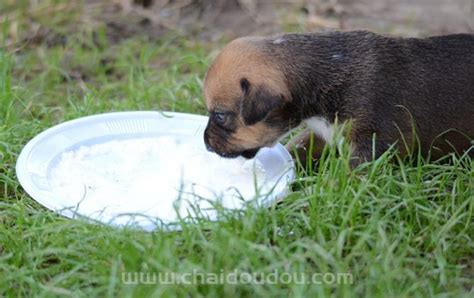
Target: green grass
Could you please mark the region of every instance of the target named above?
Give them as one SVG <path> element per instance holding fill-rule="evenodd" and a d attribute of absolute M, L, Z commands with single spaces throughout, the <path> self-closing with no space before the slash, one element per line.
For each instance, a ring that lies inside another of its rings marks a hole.
<path fill-rule="evenodd" d="M 103 112 L 130 110 L 167 110 L 204 114 L 205 109 L 201 93 L 202 79 L 213 50 L 221 46 L 172 35 L 155 42 L 139 36 L 112 45 L 102 36 L 105 28 L 98 27 L 99 39 L 85 30 L 68 36 L 66 44 L 48 47 L 43 44 L 27 46 L 18 52 L 2 50 L 0 56 L 0 296 L 111 296 L 120 295 L 142 297 L 146 295 L 187 296 L 259 295 L 266 296 L 400 296 L 472 296 L 474 279 L 474 162 L 468 157 L 447 157 L 449 163 L 430 163 L 423 160 L 407 163 L 390 153 L 353 171 L 349 170 L 347 152 L 338 157 L 336 148 L 326 151 L 315 172 L 300 168 L 293 192 L 279 204 L 267 209 L 250 208 L 240 212 L 225 210 L 218 212 L 223 220 L 216 222 L 200 221 L 192 225 L 183 225 L 181 232 L 157 231 L 149 234 L 130 228 L 119 229 L 63 218 L 41 207 L 24 192 L 16 179 L 14 165 L 21 148 L 40 131 L 66 120 Z M 124 284 L 122 274 L 127 272 L 230 273 L 234 271 L 265 274 L 276 272 L 322 274 L 351 273 L 354 282 L 343 284 L 332 283 L 222 284 Z"/>

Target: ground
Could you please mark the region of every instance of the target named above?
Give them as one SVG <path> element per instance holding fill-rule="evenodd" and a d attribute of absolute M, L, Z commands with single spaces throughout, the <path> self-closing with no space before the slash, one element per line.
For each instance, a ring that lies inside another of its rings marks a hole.
<path fill-rule="evenodd" d="M 328 149 L 315 169 L 299 167 L 292 194 L 270 209 L 222 210 L 220 222 L 200 221 L 194 225 L 183 225 L 181 232 L 157 231 L 149 234 L 132 228 L 119 229 L 63 218 L 38 205 L 22 189 L 15 176 L 14 165 L 21 148 L 40 131 L 66 120 L 103 112 L 131 110 L 166 110 L 206 114 L 201 91 L 203 76 L 210 60 L 225 42 L 236 36 L 291 31 L 366 28 L 388 34 L 411 36 L 459 32 L 473 32 L 474 6 L 470 0 L 446 1 L 437 0 L 403 1 L 277 1 L 173 1 L 118 0 L 110 1 L 21 1 L 5 0 L 0 5 L 0 230 L 0 296 L 52 295 L 71 296 L 142 296 L 146 295 L 187 296 L 257 295 L 300 296 L 472 296 L 474 280 L 474 162 L 467 156 L 447 156 L 443 162 L 432 162 L 416 157 L 411 160 L 401 160 L 392 152 L 350 171 L 346 146 Z M 135 272 L 193 274 L 198 277 L 198 283 L 182 284 L 147 281 L 127 282 Z M 198 274 L 233 274 L 262 274 L 253 282 L 206 284 Z M 297 273 L 316 278 L 311 283 L 287 282 L 287 275 Z M 261 282 L 275 273 L 279 276 L 279 283 Z"/>

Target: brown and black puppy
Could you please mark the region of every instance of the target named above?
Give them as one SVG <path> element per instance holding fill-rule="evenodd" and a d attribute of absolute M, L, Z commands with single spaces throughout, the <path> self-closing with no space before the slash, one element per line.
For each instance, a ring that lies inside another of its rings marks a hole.
<path fill-rule="evenodd" d="M 224 157 L 233 157 L 241 155 L 248 158 L 253 157 L 260 148 L 273 145 L 290 130 L 305 122 L 322 141 L 331 142 L 334 122 L 351 120 L 352 128 L 349 136 L 354 158 L 354 165 L 380 155 L 395 142 L 402 154 L 407 152 L 405 144 L 413 144 L 417 135 L 420 150 L 426 155 L 433 147 L 432 155 L 439 156 L 452 151 L 461 152 L 470 148 L 474 132 L 474 35 L 461 34 L 433 37 L 422 39 L 388 37 L 365 31 L 354 31 L 319 34 L 291 34 L 274 37 L 253 37 L 236 39 L 225 47 L 209 68 L 204 84 L 204 94 L 210 117 L 204 136 L 204 140 L 208 149 Z M 304 136 L 298 141 L 305 142 Z"/>

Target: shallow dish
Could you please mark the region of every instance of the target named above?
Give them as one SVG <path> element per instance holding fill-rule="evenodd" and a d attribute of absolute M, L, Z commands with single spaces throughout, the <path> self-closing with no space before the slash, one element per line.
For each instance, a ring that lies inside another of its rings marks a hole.
<path fill-rule="evenodd" d="M 114 205 L 114 198 L 105 196 L 93 204 L 83 204 L 84 196 L 74 192 L 69 196 L 59 195 L 53 186 L 55 181 L 52 172 L 57 166 L 65 152 L 73 152 L 82 147 L 106 143 L 111 141 L 162 137 L 166 136 L 182 140 L 192 140 L 204 147 L 202 137 L 208 118 L 204 116 L 170 112 L 136 111 L 138 112 L 121 112 L 96 115 L 65 122 L 46 130 L 35 137 L 24 147 L 17 161 L 16 171 L 20 184 L 32 198 L 44 206 L 70 218 L 84 218 L 114 225 L 134 224 L 151 231 L 158 225 L 174 223 L 180 219 L 204 216 L 212 220 L 216 220 L 216 211 L 212 200 L 218 201 L 221 207 L 231 209 L 242 208 L 249 203 L 265 206 L 284 196 L 288 191 L 288 183 L 294 179 L 294 164 L 288 151 L 280 144 L 270 148 L 264 148 L 257 154 L 256 159 L 263 168 L 265 175 L 265 192 L 249 197 L 222 200 L 222 197 L 209 198 L 187 197 L 186 202 L 176 209 L 177 199 L 183 200 L 178 189 L 175 195 L 162 198 L 158 201 L 143 197 L 130 198 L 129 203 L 107 208 L 109 204 Z M 173 211 L 163 215 L 165 208 Z"/>

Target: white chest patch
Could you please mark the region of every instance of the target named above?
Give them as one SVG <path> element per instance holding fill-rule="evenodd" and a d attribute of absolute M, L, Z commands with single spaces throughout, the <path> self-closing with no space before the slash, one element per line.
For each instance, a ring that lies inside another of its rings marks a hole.
<path fill-rule="evenodd" d="M 313 117 L 306 120 L 305 121 L 308 126 L 312 129 L 315 134 L 324 139 L 327 143 L 331 144 L 333 141 L 334 132 L 334 128 L 332 124 L 329 123 L 329 121 L 322 117 Z"/>

